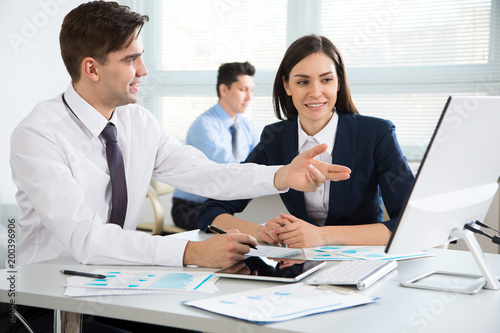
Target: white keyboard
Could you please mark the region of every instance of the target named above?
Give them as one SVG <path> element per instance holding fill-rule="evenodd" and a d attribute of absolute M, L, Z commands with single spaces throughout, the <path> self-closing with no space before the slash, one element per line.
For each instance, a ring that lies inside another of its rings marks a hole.
<path fill-rule="evenodd" d="M 342 261 L 329 268 L 320 271 L 304 282 L 307 284 L 314 285 L 354 285 L 360 290 L 366 289 L 374 283 L 386 275 L 397 267 L 397 262 L 394 260 L 349 260 L 345 261 Z"/>

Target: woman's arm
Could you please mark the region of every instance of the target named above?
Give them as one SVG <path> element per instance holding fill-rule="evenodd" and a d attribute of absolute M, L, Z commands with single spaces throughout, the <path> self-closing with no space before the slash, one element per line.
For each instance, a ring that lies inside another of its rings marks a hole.
<path fill-rule="evenodd" d="M 272 220 L 277 224 L 284 224 L 272 230 L 271 233 L 275 235 L 285 244 L 291 247 L 311 247 L 329 245 L 386 245 L 392 233 L 383 223 L 378 223 L 359 225 L 350 225 L 326 226 L 320 227 L 299 219 L 293 215 L 281 214 L 280 216 Z"/>

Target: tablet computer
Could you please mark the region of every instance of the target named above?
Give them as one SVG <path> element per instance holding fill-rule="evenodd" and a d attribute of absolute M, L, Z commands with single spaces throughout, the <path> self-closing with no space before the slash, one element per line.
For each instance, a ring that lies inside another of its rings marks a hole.
<path fill-rule="evenodd" d="M 243 260 L 213 273 L 217 276 L 233 278 L 288 282 L 296 282 L 316 271 L 325 265 L 325 261 L 304 260 L 296 259 L 253 257 L 249 257 Z"/>

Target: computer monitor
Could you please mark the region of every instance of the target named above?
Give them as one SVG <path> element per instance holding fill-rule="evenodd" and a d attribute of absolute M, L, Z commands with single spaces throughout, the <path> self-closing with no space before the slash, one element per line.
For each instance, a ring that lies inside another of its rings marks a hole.
<path fill-rule="evenodd" d="M 483 222 L 492 201 L 497 191 L 500 174 L 500 96 L 450 96 L 447 102 L 423 159 L 397 225 L 386 248 L 386 252 L 390 254 L 405 253 L 425 250 L 458 238 L 464 239 L 487 281 L 485 288 L 500 289 L 498 279 L 492 275 L 481 249 L 472 233 L 464 229 L 464 225 L 477 221 Z"/>

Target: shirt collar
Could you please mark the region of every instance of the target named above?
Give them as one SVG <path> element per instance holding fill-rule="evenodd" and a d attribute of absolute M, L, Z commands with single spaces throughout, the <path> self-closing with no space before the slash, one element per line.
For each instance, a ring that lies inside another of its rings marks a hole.
<path fill-rule="evenodd" d="M 233 124 L 238 122 L 239 117 L 237 115 L 237 117 L 234 121 L 233 119 L 222 107 L 218 102 L 215 106 L 215 111 L 217 115 L 221 120 L 224 126 L 224 127 L 228 128 L 232 126 Z"/>
<path fill-rule="evenodd" d="M 324 128 L 320 132 L 313 136 L 309 136 L 302 128 L 299 116 L 297 120 L 298 122 L 298 143 L 299 151 L 303 146 L 309 138 L 312 138 L 320 144 L 327 143 L 328 147 L 326 151 L 331 156 L 333 148 L 337 129 L 338 121 L 338 115 L 335 111 L 330 120 Z"/>
<path fill-rule="evenodd" d="M 91 132 L 93 136 L 98 137 L 109 121 L 103 116 L 76 92 L 71 82 L 64 94 L 65 99 L 72 111 L 75 115 L 87 129 Z M 110 120 L 115 126 L 118 126 L 116 112 L 113 112 L 113 115 Z"/>

